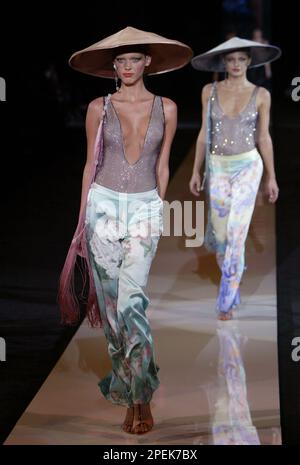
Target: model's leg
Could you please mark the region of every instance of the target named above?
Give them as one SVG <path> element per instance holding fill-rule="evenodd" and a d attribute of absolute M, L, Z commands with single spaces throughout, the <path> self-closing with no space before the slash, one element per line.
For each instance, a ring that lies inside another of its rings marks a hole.
<path fill-rule="evenodd" d="M 159 385 L 158 370 L 155 360 L 152 333 L 146 313 L 149 301 L 145 291 L 151 265 L 156 252 L 160 234 L 151 229 L 149 220 L 142 220 L 139 225 L 131 223 L 128 235 L 122 243 L 124 256 L 120 270 L 118 308 L 119 320 L 123 322 L 123 328 L 126 350 L 126 360 L 131 372 L 131 393 L 133 402 L 135 406 L 135 419 L 137 423 L 132 431 L 139 434 L 149 431 L 154 426 L 150 408 L 150 401 L 154 392 Z M 159 227 L 160 219 L 159 215 L 160 205 L 156 202 L 152 212 L 154 221 Z"/>
<path fill-rule="evenodd" d="M 232 196 L 231 189 L 230 176 L 223 168 L 222 164 L 220 165 L 217 161 L 212 164 L 210 179 L 210 189 L 211 221 L 212 227 L 218 246 L 216 253 L 216 261 L 222 273 L 227 243 L 227 234 L 229 213 L 231 208 Z M 227 319 L 231 318 L 231 313 L 227 313 L 226 318 Z M 225 319 L 223 315 L 220 315 L 219 318 Z"/>
<path fill-rule="evenodd" d="M 104 208 L 105 212 L 99 208 L 100 196 L 93 195 L 90 201 L 87 217 L 88 221 L 88 247 L 102 320 L 104 333 L 107 341 L 108 353 L 110 357 L 112 365 L 112 372 L 99 382 L 99 386 L 104 396 L 113 403 L 120 404 L 128 407 L 123 427 L 126 432 L 131 432 L 133 420 L 134 411 L 131 393 L 131 373 L 125 359 L 124 342 L 122 332 L 119 326 L 119 321 L 117 308 L 119 277 L 119 272 L 123 255 L 123 251 L 119 237 L 118 222 L 111 219 L 115 216 L 114 209 Z"/>
<path fill-rule="evenodd" d="M 217 252 L 216 255 L 216 259 L 219 267 L 221 271 L 222 272 L 225 255 Z M 235 295 L 234 300 L 232 304 L 232 308 L 236 308 L 239 304 L 240 305 L 241 300 L 240 295 L 240 289 L 239 287 Z M 220 315 L 220 319 L 224 319 L 224 315 Z"/>
<path fill-rule="evenodd" d="M 211 219 L 212 227 L 218 246 L 216 257 L 218 264 L 221 270 L 227 243 L 227 231 L 228 217 L 231 206 L 231 188 L 230 177 L 227 173 L 223 171 L 222 167 L 215 163 L 210 176 L 210 189 L 209 187 L 210 197 Z"/>
<path fill-rule="evenodd" d="M 222 276 L 217 305 L 217 309 L 221 312 L 221 319 L 229 319 L 231 316 L 231 311 L 234 306 L 239 300 L 239 286 L 244 268 L 245 243 L 254 208 L 257 193 L 262 173 L 262 162 L 260 157 L 259 157 L 240 170 L 232 179 L 232 186 L 231 193 L 232 199 L 227 226 L 227 244 L 222 267 Z"/>
<path fill-rule="evenodd" d="M 225 254 L 216 252 L 216 259 L 219 267 L 222 273 Z M 241 302 L 240 295 L 240 289 L 238 288 L 233 301 L 232 304 L 232 309 L 236 308 L 240 303 Z M 231 311 L 227 311 L 229 312 L 220 312 L 218 316 L 218 319 L 223 320 L 227 320 L 231 319 L 233 315 Z"/>
<path fill-rule="evenodd" d="M 152 427 L 153 421 L 150 409 L 144 406 L 149 404 L 154 391 L 159 386 L 158 371 L 158 367 L 155 362 L 152 333 L 146 313 L 149 302 L 149 300 L 145 293 L 145 288 L 147 281 L 152 260 L 154 256 L 159 237 L 138 238 L 129 237 L 123 240 L 123 245 L 125 254 L 120 270 L 119 287 L 118 310 L 119 317 L 123 324 L 122 332 L 124 336 L 126 349 L 125 358 L 131 372 L 131 393 L 134 404 L 139 404 L 144 411 L 140 412 L 136 408 L 136 416 L 141 413 L 143 418 L 147 412 L 146 425 L 141 425 L 141 431 L 136 431 L 140 428 L 135 428 L 135 432 L 145 432 Z"/>

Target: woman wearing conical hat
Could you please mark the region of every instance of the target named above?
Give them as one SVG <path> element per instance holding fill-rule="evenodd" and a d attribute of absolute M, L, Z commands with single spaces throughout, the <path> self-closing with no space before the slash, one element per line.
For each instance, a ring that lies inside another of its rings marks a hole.
<path fill-rule="evenodd" d="M 221 280 L 216 308 L 220 320 L 232 319 L 232 311 L 240 302 L 239 286 L 244 269 L 245 259 L 244 254 L 247 235 L 264 166 L 265 174 L 265 189 L 270 203 L 276 202 L 279 192 L 274 169 L 272 141 L 269 132 L 270 107 L 271 103 L 270 93 L 264 88 L 253 85 L 247 78 L 247 69 L 264 65 L 278 58 L 282 51 L 277 47 L 234 37 L 215 48 L 192 59 L 194 69 L 207 71 L 226 72 L 226 79 L 204 86 L 202 93 L 202 125 L 197 139 L 194 166 L 190 184 L 190 191 L 198 197 L 204 183 L 201 179 L 200 170 L 205 158 L 205 173 L 204 178 L 207 192 L 208 212 L 208 221 L 205 234 L 205 245 L 207 249 L 214 252 L 221 271 Z"/>
<path fill-rule="evenodd" d="M 79 304 L 75 292 L 73 280 L 74 267 L 77 255 L 82 256 L 84 267 L 84 277 L 89 276 L 89 292 L 87 306 L 87 316 L 92 326 L 102 325 L 107 340 L 108 350 L 112 365 L 112 372 L 98 383 L 101 391 L 110 402 L 128 407 L 122 430 L 127 432 L 140 434 L 148 432 L 154 425 L 149 403 L 153 393 L 159 386 L 158 367 L 155 361 L 152 334 L 146 314 L 146 309 L 149 303 L 145 290 L 149 272 L 163 228 L 163 200 L 168 184 L 170 150 L 177 123 L 177 105 L 170 99 L 154 95 L 146 89 L 143 79 L 144 74 L 157 74 L 181 68 L 191 60 L 192 50 L 186 45 L 149 32 L 128 27 L 71 56 L 70 65 L 76 70 L 96 76 L 116 79 L 116 92 L 104 98 L 100 96 L 89 104 L 86 117 L 87 149 L 87 158 L 83 174 L 81 203 L 78 225 L 61 274 L 58 297 L 64 325 L 78 322 Z"/>

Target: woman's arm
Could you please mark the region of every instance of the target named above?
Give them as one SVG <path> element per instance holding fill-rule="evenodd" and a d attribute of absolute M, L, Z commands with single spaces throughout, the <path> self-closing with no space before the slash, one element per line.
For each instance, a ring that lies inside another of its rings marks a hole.
<path fill-rule="evenodd" d="M 168 184 L 169 178 L 169 159 L 170 155 L 171 147 L 176 130 L 177 126 L 177 107 L 175 103 L 171 100 L 167 98 L 163 97 L 163 103 L 165 119 L 165 128 L 164 139 L 162 145 L 161 151 L 158 159 L 156 172 L 157 174 L 157 179 L 159 194 L 162 199 L 164 199 L 166 192 Z"/>
<path fill-rule="evenodd" d="M 200 171 L 205 157 L 206 145 L 206 126 L 207 110 L 208 100 L 210 95 L 212 84 L 208 84 L 203 87 L 202 92 L 201 98 L 202 102 L 202 124 L 196 142 L 195 157 L 192 176 L 189 184 L 190 190 L 196 197 L 200 195 L 201 180 Z"/>
<path fill-rule="evenodd" d="M 269 91 L 261 86 L 258 96 L 258 110 L 259 116 L 257 128 L 257 139 L 256 139 L 259 151 L 263 159 L 266 173 L 266 186 L 265 186 L 269 201 L 273 203 L 277 200 L 279 191 L 277 184 L 274 166 L 273 147 L 272 140 L 269 131 L 270 112 L 271 104 L 271 97 Z"/>
<path fill-rule="evenodd" d="M 102 96 L 90 102 L 87 110 L 85 128 L 86 126 L 87 150 L 87 156 L 85 166 L 83 172 L 82 183 L 81 200 L 79 217 L 81 213 L 88 193 L 90 176 L 93 169 L 94 157 L 94 149 L 96 137 L 98 129 L 102 116 L 103 105 L 103 101 Z"/>

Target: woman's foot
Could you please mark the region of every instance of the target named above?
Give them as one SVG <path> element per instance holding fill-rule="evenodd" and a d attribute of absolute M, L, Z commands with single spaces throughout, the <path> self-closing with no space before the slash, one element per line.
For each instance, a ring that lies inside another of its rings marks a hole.
<path fill-rule="evenodd" d="M 132 429 L 134 418 L 134 407 L 128 407 L 127 410 L 125 419 L 123 424 L 122 427 L 123 430 L 128 433 L 132 433 Z"/>
<path fill-rule="evenodd" d="M 233 317 L 232 311 L 230 310 L 227 312 L 219 312 L 218 319 L 224 321 L 231 320 Z"/>
<path fill-rule="evenodd" d="M 135 423 L 132 429 L 132 432 L 136 434 L 143 434 L 148 432 L 152 429 L 154 424 L 152 415 L 151 413 L 150 404 L 135 404 L 134 407 L 134 423 Z"/>

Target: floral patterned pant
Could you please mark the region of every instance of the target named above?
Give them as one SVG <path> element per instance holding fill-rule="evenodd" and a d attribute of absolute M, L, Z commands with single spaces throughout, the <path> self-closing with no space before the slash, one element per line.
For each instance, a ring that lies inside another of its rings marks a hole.
<path fill-rule="evenodd" d="M 222 274 L 217 304 L 217 311 L 227 312 L 240 303 L 239 285 L 244 269 L 245 257 L 245 244 L 255 204 L 256 197 L 263 171 L 263 165 L 261 157 L 256 149 L 242 154 L 228 156 L 210 155 L 209 162 L 210 175 L 209 184 L 211 216 L 211 222 L 217 245 L 217 261 L 221 270 Z"/>
<path fill-rule="evenodd" d="M 139 193 L 120 193 L 93 182 L 88 194 L 86 218 L 88 248 L 108 350 L 112 365 L 112 372 L 99 382 L 100 390 L 107 399 L 116 404 L 131 406 L 135 403 L 149 403 L 153 393 L 159 385 L 158 372 L 159 368 L 155 362 L 152 334 L 146 314 L 146 309 L 150 301 L 145 293 L 149 272 L 163 227 L 163 200 L 159 197 L 157 189 Z"/>

